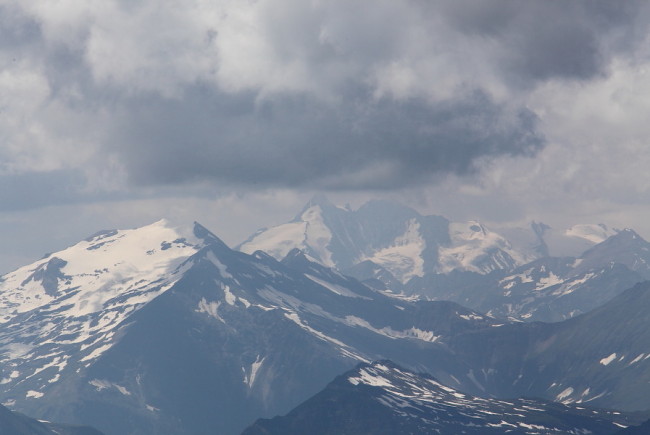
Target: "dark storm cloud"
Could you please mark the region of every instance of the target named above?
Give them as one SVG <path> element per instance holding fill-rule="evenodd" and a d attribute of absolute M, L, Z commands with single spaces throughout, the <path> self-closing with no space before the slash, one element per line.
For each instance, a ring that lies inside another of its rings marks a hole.
<path fill-rule="evenodd" d="M 535 82 L 554 78 L 580 80 L 588 79 L 604 74 L 613 53 L 608 52 L 609 47 L 604 42 L 613 34 L 619 50 L 634 48 L 634 22 L 643 6 L 640 1 L 614 2 L 604 0 L 567 2 L 559 0 L 540 1 L 496 0 L 488 2 L 461 1 L 442 1 L 442 11 L 459 31 L 478 37 L 491 38 L 502 48 L 501 53 L 495 53 L 495 59 L 501 61 L 504 73 L 520 83 L 529 85 Z"/>
<path fill-rule="evenodd" d="M 483 93 L 473 92 L 453 100 L 432 105 L 417 97 L 406 101 L 376 100 L 361 95 L 335 105 L 320 103 L 310 98 L 292 97 L 276 98 L 256 106 L 253 95 L 239 94 L 235 95 L 215 94 L 204 88 L 194 88 L 181 100 L 138 99 L 111 130 L 118 133 L 110 141 L 119 144 L 133 182 L 146 184 L 169 183 L 205 178 L 249 186 L 305 186 L 342 189 L 373 188 L 398 188 L 430 179 L 431 174 L 452 173 L 466 174 L 474 170 L 476 158 L 500 155 L 531 155 L 543 145 L 543 139 L 537 130 L 537 118 L 527 110 L 512 111 L 493 102 Z"/>
<path fill-rule="evenodd" d="M 18 52 L 31 44 L 41 41 L 41 36 L 40 27 L 37 21 L 22 11 L 17 7 L 10 5 L 0 5 L 0 48 L 4 51 L 8 50 Z"/>
<path fill-rule="evenodd" d="M 526 92 L 549 80 L 583 82 L 605 75 L 614 56 L 634 50 L 645 31 L 641 2 L 477 1 L 332 2 L 312 3 L 293 0 L 245 3 L 242 8 L 259 8 L 247 15 L 247 26 L 227 21 L 238 13 L 214 14 L 215 23 L 203 18 L 209 12 L 194 4 L 186 9 L 156 9 L 157 2 L 144 0 L 133 6 L 108 1 L 98 10 L 84 6 L 68 14 L 32 1 L 24 10 L 17 1 L 0 7 L 0 54 L 20 53 L 30 60 L 21 66 L 43 74 L 49 88 L 47 97 L 9 119 L 29 119 L 45 137 L 96 149 L 83 172 L 89 177 L 110 161 L 122 165 L 132 186 L 163 186 L 205 180 L 248 187 L 286 186 L 334 189 L 389 189 L 429 182 L 442 174 L 471 174 L 484 160 L 501 156 L 532 156 L 545 145 L 542 122 L 526 105 Z M 81 194 L 79 188 L 45 195 L 27 180 L 15 179 L 16 192 L 30 192 L 28 201 L 4 187 L 0 199 L 18 204 L 45 203 Z M 76 185 L 77 180 L 48 173 L 56 185 Z M 21 133 L 15 123 L 4 129 L 9 143 L 12 131 Z M 5 158 L 16 152 L 14 147 L 0 153 Z M 64 110 L 43 110 L 58 105 Z"/>
<path fill-rule="evenodd" d="M 431 181 L 434 176 L 447 173 L 468 174 L 476 170 L 477 159 L 508 155 L 532 155 L 545 144 L 536 115 L 523 107 L 508 107 L 491 99 L 478 83 L 437 102 L 423 96 L 375 98 L 365 81 L 370 70 L 400 57 L 410 44 L 421 44 L 426 51 L 435 40 L 449 36 L 451 41 L 479 37 L 497 41 L 491 65 L 516 85 L 555 79 L 586 80 L 603 73 L 607 63 L 599 38 L 610 29 L 630 22 L 631 16 L 627 7 L 611 9 L 606 2 L 583 3 L 506 1 L 493 3 L 444 1 L 423 6 L 420 22 L 410 23 L 408 16 L 381 23 L 382 14 L 370 14 L 364 19 L 331 20 L 335 35 L 324 43 L 321 37 L 324 17 L 308 7 L 270 8 L 263 23 L 269 43 L 282 63 L 300 62 L 337 100 L 326 103 L 308 93 L 276 92 L 260 100 L 255 89 L 227 93 L 204 83 L 184 87 L 180 98 L 162 98 L 155 93 L 120 96 L 106 146 L 120 155 L 132 183 L 145 185 L 170 184 L 206 179 L 243 186 L 299 186 L 340 189 L 395 188 Z M 421 25 L 431 40 L 413 41 L 404 36 L 407 26 Z M 427 13 L 432 23 L 435 16 L 450 24 L 443 33 L 427 27 Z M 355 14 L 354 7 L 342 5 L 337 12 Z M 342 65 L 350 69 L 342 81 L 339 76 Z M 408 7 L 421 8 L 421 3 L 409 2 Z"/>
<path fill-rule="evenodd" d="M 542 24 L 536 21 L 530 26 L 528 32 L 522 34 L 520 38 L 513 38 L 513 48 L 518 55 L 509 59 L 510 67 L 520 76 L 525 79 L 538 80 L 544 80 L 556 77 L 572 79 L 588 79 L 603 73 L 605 65 L 595 36 L 592 30 L 579 25 L 567 18 L 558 17 L 555 22 Z"/>

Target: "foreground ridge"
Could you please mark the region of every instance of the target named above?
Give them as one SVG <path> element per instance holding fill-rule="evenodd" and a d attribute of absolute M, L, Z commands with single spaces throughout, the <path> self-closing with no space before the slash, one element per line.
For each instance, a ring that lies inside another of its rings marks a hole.
<path fill-rule="evenodd" d="M 416 374 L 400 367 L 390 361 L 381 361 L 362 365 L 336 378 L 325 389 L 296 408 L 284 417 L 278 417 L 268 420 L 261 419 L 244 431 L 243 435 L 270 435 L 311 433 L 316 434 L 392 434 L 437 433 L 494 434 L 510 433 L 515 434 L 608 434 L 637 420 L 617 412 L 584 408 L 531 399 L 502 400 L 481 398 L 461 393 L 440 383 L 426 374 Z"/>

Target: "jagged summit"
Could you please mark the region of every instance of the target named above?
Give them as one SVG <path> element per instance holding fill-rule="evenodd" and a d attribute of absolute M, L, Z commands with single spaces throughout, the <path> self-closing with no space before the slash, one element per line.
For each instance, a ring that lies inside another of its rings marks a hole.
<path fill-rule="evenodd" d="M 305 265 L 319 264 L 318 260 L 310 256 L 300 249 L 298 248 L 293 248 L 281 261 L 281 263 L 291 266 L 300 266 Z"/>
<path fill-rule="evenodd" d="M 199 223 L 195 221 L 193 228 L 193 235 L 200 239 L 204 241 L 205 244 L 212 245 L 218 245 L 229 249 L 229 247 L 218 237 L 205 227 Z"/>
<path fill-rule="evenodd" d="M 445 273 L 457 269 L 485 273 L 498 269 L 510 269 L 530 259 L 534 253 L 517 251 L 503 237 L 487 228 L 479 222 L 454 223 L 441 216 L 423 216 L 413 209 L 393 202 L 382 200 L 369 201 L 357 210 L 335 206 L 323 196 L 317 196 L 311 199 L 293 221 L 268 229 L 257 231 L 237 248 L 246 253 L 263 250 L 278 259 L 284 258 L 292 249 L 297 248 L 327 266 L 344 270 L 364 261 L 371 261 L 387 270 L 401 282 L 430 273 Z"/>
<path fill-rule="evenodd" d="M 628 228 L 618 230 L 613 234 L 604 239 L 584 254 L 590 251 L 601 249 L 611 249 L 615 247 L 622 248 L 648 247 L 648 242 L 643 239 L 635 230 Z"/>
<path fill-rule="evenodd" d="M 310 201 L 295 221 L 258 232 L 238 247 L 244 252 L 262 250 L 279 260 L 295 254 L 291 250 L 298 249 L 311 260 L 354 277 L 381 291 L 437 300 L 451 300 L 477 310 L 527 321 L 557 321 L 581 314 L 600 305 L 640 280 L 650 278 L 650 245 L 631 229 L 619 230 L 602 225 L 575 225 L 565 232 L 559 232 L 544 223 L 533 221 L 525 227 L 500 228 L 497 232 L 478 220 L 454 222 L 438 215 L 423 216 L 413 209 L 389 201 L 372 200 L 355 210 L 337 207 L 321 197 Z M 557 256 L 554 252 L 568 248 L 573 254 Z"/>

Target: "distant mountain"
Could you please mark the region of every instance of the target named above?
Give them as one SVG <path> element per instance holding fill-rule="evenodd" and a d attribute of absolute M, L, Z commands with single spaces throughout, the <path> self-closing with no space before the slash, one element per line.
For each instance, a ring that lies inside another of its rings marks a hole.
<path fill-rule="evenodd" d="M 363 262 L 370 262 L 386 270 L 401 282 L 430 273 L 445 273 L 455 270 L 460 270 L 487 273 L 494 270 L 507 270 L 536 258 L 538 254 L 535 247 L 522 251 L 514 249 L 506 239 L 478 222 L 451 222 L 442 216 L 422 216 L 413 209 L 385 201 L 370 201 L 355 211 L 335 206 L 321 195 L 311 200 L 292 222 L 259 231 L 236 248 L 243 252 L 252 253 L 258 250 L 265 251 L 277 259 L 282 259 L 292 248 L 298 248 L 325 265 L 344 270 Z"/>
<path fill-rule="evenodd" d="M 564 232 L 568 236 L 583 239 L 594 244 L 600 243 L 612 236 L 617 234 L 617 230 L 610 228 L 603 224 L 578 224 L 569 228 Z"/>
<path fill-rule="evenodd" d="M 85 427 L 57 424 L 43 421 L 39 421 L 25 416 L 19 413 L 13 412 L 0 405 L 0 433 L 8 435 L 102 435 L 102 433 L 90 427 Z"/>
<path fill-rule="evenodd" d="M 457 272 L 445 275 L 434 274 L 412 280 L 401 288 L 407 294 L 419 295 L 438 300 L 450 300 L 492 315 L 530 321 L 559 321 L 587 312 L 603 304 L 637 283 L 650 278 L 650 244 L 633 231 L 626 228 L 591 248 L 577 258 L 542 258 L 521 266 L 509 272 L 495 272 L 484 276 L 475 274 Z"/>
<path fill-rule="evenodd" d="M 580 271 L 591 270 L 606 264 L 618 263 L 624 265 L 629 269 L 638 273 L 646 279 L 650 279 L 650 244 L 635 232 L 631 229 L 625 229 L 611 236 L 588 250 L 580 257 L 580 261 L 576 268 Z"/>
<path fill-rule="evenodd" d="M 417 374 L 400 367 L 389 361 L 382 361 L 369 364 L 364 364 L 338 377 L 323 390 L 300 405 L 285 416 L 259 420 L 244 431 L 242 435 L 355 434 L 381 434 L 392 435 L 426 433 L 455 434 L 459 433 L 470 434 L 610 434 L 620 428 L 633 424 L 635 420 L 619 412 L 599 410 L 529 399 L 502 400 L 481 398 L 465 394 L 442 384 L 426 374 Z"/>
<path fill-rule="evenodd" d="M 618 233 L 619 229 L 611 228 L 604 224 L 577 224 L 566 229 L 551 227 L 541 222 L 532 221 L 529 227 L 517 227 L 505 226 L 497 227 L 496 231 L 503 235 L 516 249 L 527 248 L 531 246 L 535 247 L 539 257 L 556 256 L 562 257 L 569 256 L 575 257 L 579 256 L 585 251 L 593 246 Z"/>
<path fill-rule="evenodd" d="M 277 258 L 281 258 L 294 248 L 299 248 L 317 261 L 358 279 L 374 289 L 429 299 L 453 301 L 470 308 L 497 316 L 526 321 L 558 321 L 570 318 L 600 306 L 636 283 L 650 278 L 650 245 L 631 229 L 615 230 L 603 225 L 576 225 L 559 235 L 544 223 L 532 222 L 530 228 L 504 230 L 508 238 L 489 230 L 478 222 L 454 223 L 440 216 L 422 216 L 410 208 L 384 201 L 371 201 L 355 211 L 335 206 L 322 197 L 315 197 L 292 222 L 256 233 L 238 247 L 245 252 L 264 251 Z M 586 250 L 576 257 L 550 257 L 548 243 L 580 246 Z"/>

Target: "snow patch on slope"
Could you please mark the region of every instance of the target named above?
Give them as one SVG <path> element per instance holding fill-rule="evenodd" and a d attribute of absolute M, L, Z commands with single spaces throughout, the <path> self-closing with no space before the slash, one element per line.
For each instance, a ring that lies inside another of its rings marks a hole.
<path fill-rule="evenodd" d="M 30 390 L 26 393 L 26 397 L 29 398 L 40 398 L 44 396 L 44 393 L 32 390 Z"/>
<path fill-rule="evenodd" d="M 403 235 L 397 237 L 392 245 L 374 252 L 370 257 L 363 258 L 359 261 L 369 260 L 385 268 L 404 283 L 415 276 L 423 276 L 425 272 L 424 269 L 424 261 L 422 257 L 426 244 L 420 232 L 420 225 L 415 218 L 408 221 L 406 229 Z"/>
<path fill-rule="evenodd" d="M 247 374 L 245 369 L 242 366 L 242 370 L 244 373 L 244 377 L 243 382 L 250 388 L 252 388 L 256 379 L 257 374 L 265 359 L 265 357 L 260 358 L 259 354 L 251 365 Z"/>
<path fill-rule="evenodd" d="M 97 391 L 101 391 L 107 389 L 113 388 L 123 395 L 128 396 L 132 394 L 124 387 L 106 380 L 94 379 L 88 382 L 88 383 L 94 387 Z"/>
<path fill-rule="evenodd" d="M 375 373 L 371 373 L 364 369 L 360 369 L 358 377 L 349 377 L 347 381 L 354 385 L 358 385 L 361 383 L 372 386 L 381 387 L 393 387 L 393 384 L 389 380 L 382 376 Z"/>
<path fill-rule="evenodd" d="M 560 402 L 565 404 L 570 403 L 570 400 L 566 400 L 567 398 L 573 394 L 574 390 L 572 387 L 568 387 L 556 396 L 556 400 Z"/>
<path fill-rule="evenodd" d="M 284 314 L 285 317 L 290 320 L 303 329 L 309 332 L 316 337 L 326 342 L 328 342 L 336 346 L 341 354 L 356 360 L 365 362 L 369 362 L 369 361 L 354 351 L 353 348 L 344 343 L 317 330 L 311 327 L 304 322 L 296 312 L 289 311 Z"/>
<path fill-rule="evenodd" d="M 305 274 L 306 277 L 332 292 L 339 295 L 354 298 L 370 299 L 368 297 L 357 294 L 342 286 L 336 285 L 336 284 L 324 281 L 309 274 Z"/>
<path fill-rule="evenodd" d="M 564 280 L 550 271 L 548 276 L 540 278 L 535 289 L 537 291 L 541 290 L 560 284 L 564 283 Z"/>
<path fill-rule="evenodd" d="M 609 365 L 610 363 L 616 359 L 617 355 L 616 353 L 613 353 L 608 356 L 600 360 L 600 364 L 604 365 L 605 366 Z"/>
<path fill-rule="evenodd" d="M 207 252 L 206 258 L 216 266 L 219 271 L 222 278 L 228 279 L 232 279 L 233 277 L 228 271 L 226 266 L 219 261 L 219 260 L 212 251 L 208 251 L 210 252 Z"/>
<path fill-rule="evenodd" d="M 210 316 L 216 319 L 225 324 L 225 321 L 219 316 L 218 311 L 219 307 L 221 303 L 220 301 L 216 301 L 208 302 L 205 298 L 201 298 L 198 306 L 195 312 L 208 314 Z"/>
<path fill-rule="evenodd" d="M 350 326 L 359 326 L 381 335 L 394 339 L 412 338 L 428 342 L 436 342 L 441 336 L 436 335 L 430 331 L 426 331 L 413 327 L 407 330 L 399 331 L 394 330 L 390 327 L 377 328 L 372 326 L 370 323 L 365 320 L 355 316 L 347 315 L 344 320 L 346 324 Z"/>

